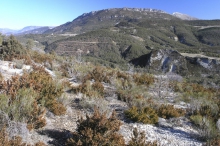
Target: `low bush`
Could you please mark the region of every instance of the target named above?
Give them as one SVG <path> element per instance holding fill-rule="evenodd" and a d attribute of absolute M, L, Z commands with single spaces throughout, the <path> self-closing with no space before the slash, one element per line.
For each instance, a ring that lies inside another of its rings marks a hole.
<path fill-rule="evenodd" d="M 41 104 L 42 104 L 46 107 L 52 112 L 57 115 L 61 115 L 65 113 L 66 112 L 66 108 L 60 103 L 56 100 L 62 95 L 63 91 L 63 88 L 61 84 L 59 84 L 55 81 L 52 78 L 42 67 L 34 67 L 34 71 L 33 71 L 28 75 L 27 75 L 25 84 L 26 84 L 27 87 L 32 88 L 37 92 L 39 92 L 39 98 L 36 100 Z M 23 74 L 22 78 L 24 76 Z"/>
<path fill-rule="evenodd" d="M 5 127 L 4 128 L 0 130 L 0 146 L 30 146 L 32 145 L 22 142 L 22 138 L 18 136 L 17 136 L 10 138 L 7 133 L 6 131 L 7 131 Z M 36 142 L 38 143 L 34 144 L 34 146 L 47 146 L 42 142 Z"/>
<path fill-rule="evenodd" d="M 154 83 L 155 81 L 155 79 L 152 75 L 148 74 L 144 74 L 138 75 L 140 74 L 137 74 L 133 75 L 134 80 L 137 85 L 144 85 L 148 86 Z"/>
<path fill-rule="evenodd" d="M 79 101 L 79 105 L 81 109 L 82 108 L 86 111 L 93 111 L 93 110 L 96 106 L 102 114 L 103 113 L 106 112 L 107 114 L 108 115 L 111 111 L 110 107 L 108 105 L 108 100 L 107 102 L 104 98 L 94 97 L 84 97 Z"/>
<path fill-rule="evenodd" d="M 24 55 L 25 57 L 26 52 L 25 48 L 17 41 L 13 35 L 10 35 L 8 39 L 2 42 L 2 47 L 0 49 L 0 54 L 1 54 L 0 58 L 3 60 L 12 61 L 14 59 L 22 59 Z"/>
<path fill-rule="evenodd" d="M 4 77 L 0 71 L 0 81 L 1 83 L 4 79 Z"/>
<path fill-rule="evenodd" d="M 33 129 L 33 128 L 37 129 L 42 127 L 46 125 L 46 121 L 44 118 L 46 112 L 45 108 L 37 104 L 36 99 L 36 98 L 38 95 L 39 94 L 35 93 L 33 89 L 28 89 L 22 88 L 17 91 L 17 94 L 15 98 L 10 97 L 10 95 L 1 94 L 0 97 L 0 110 L 6 114 L 10 120 L 12 120 L 18 122 L 23 122 L 23 121 L 27 122 L 28 126 L 27 124 L 28 129 Z M 2 123 L 0 124 L 5 124 L 3 123 Z"/>
<path fill-rule="evenodd" d="M 173 88 L 175 92 L 179 92 L 184 94 L 184 96 L 197 98 L 206 97 L 213 97 L 214 94 L 215 96 L 216 90 L 217 89 L 211 88 L 206 88 L 203 86 L 199 84 L 195 83 L 190 83 L 184 82 L 180 83 L 176 82 L 173 82 L 169 85 Z"/>
<path fill-rule="evenodd" d="M 120 79 L 127 80 L 128 82 L 129 78 L 129 74 L 123 72 L 119 72 L 118 70 L 117 74 L 117 78 Z"/>
<path fill-rule="evenodd" d="M 103 114 L 100 113 L 97 108 L 96 109 L 95 107 L 93 116 L 89 117 L 87 114 L 86 119 L 82 119 L 82 118 L 78 121 L 78 125 L 76 131 L 77 132 L 73 132 L 73 138 L 68 139 L 67 144 L 69 146 L 76 145 L 74 146 L 89 145 L 94 146 L 109 145 L 113 145 L 124 146 L 125 142 L 122 136 L 117 133 L 117 131 L 119 131 L 121 124 L 121 122 L 116 118 L 116 114 L 114 111 L 112 114 L 109 118 L 107 117 L 106 117 L 105 113 Z"/>
<path fill-rule="evenodd" d="M 139 132 L 136 127 L 133 129 L 133 134 L 130 141 L 129 141 L 127 146 L 157 146 L 157 142 L 156 141 L 150 142 L 146 142 L 146 136 L 144 132 Z"/>
<path fill-rule="evenodd" d="M 126 117 L 130 119 L 135 122 L 141 122 L 145 124 L 156 124 L 158 121 L 158 116 L 155 110 L 149 107 L 145 107 L 140 109 L 134 106 L 124 112 Z"/>
<path fill-rule="evenodd" d="M 24 59 L 17 60 L 19 59 L 13 59 L 12 61 L 16 63 L 15 66 L 16 68 L 21 69 L 22 69 L 23 66 L 25 61 Z"/>
<path fill-rule="evenodd" d="M 66 112 L 66 108 L 57 100 L 61 95 L 63 93 L 63 89 L 61 85 L 57 84 L 52 78 L 42 67 L 38 67 L 34 66 L 33 71 L 29 73 L 25 73 L 21 76 L 16 75 L 11 78 L 11 80 L 3 81 L 0 84 L 0 91 L 3 93 L 0 98 L 1 102 L 1 110 L 8 114 L 8 115 L 11 120 L 19 121 L 26 120 L 29 129 L 36 128 L 40 128 L 44 126 L 46 122 L 44 118 L 45 112 L 45 107 L 55 114 L 58 115 L 64 114 Z"/>
<path fill-rule="evenodd" d="M 195 116 L 196 115 L 199 115 L 209 117 L 209 118 L 215 120 L 213 121 L 217 121 L 219 117 L 219 109 L 217 108 L 215 108 L 215 104 L 211 105 L 201 105 L 201 106 L 198 110 L 194 111 Z"/>
<path fill-rule="evenodd" d="M 45 66 L 48 62 L 51 68 L 53 65 L 53 63 L 52 63 L 55 58 L 54 55 L 44 53 L 40 53 L 35 51 L 31 52 L 30 51 L 30 56 L 32 60 L 36 63 L 38 63 L 42 64 L 42 62 Z"/>
<path fill-rule="evenodd" d="M 144 96 L 140 94 L 136 93 L 132 93 L 131 90 L 119 90 L 118 92 L 117 90 L 118 100 L 119 100 L 129 103 L 131 103 L 133 100 L 138 99 L 144 99 Z"/>
<path fill-rule="evenodd" d="M 102 96 L 104 95 L 104 88 L 103 84 L 99 82 L 96 82 L 92 84 L 92 88 L 96 91 Z"/>
<path fill-rule="evenodd" d="M 199 137 L 202 139 L 200 140 L 208 141 L 213 139 L 217 137 L 218 135 L 217 127 L 216 126 L 215 122 L 211 119 L 208 118 L 204 116 L 198 115 L 192 115 L 191 117 L 190 115 L 190 120 L 195 124 L 197 131 L 198 129 Z"/>
<path fill-rule="evenodd" d="M 217 138 L 214 138 L 210 140 L 208 140 L 208 142 L 204 145 L 207 146 L 220 146 L 220 137 L 215 137 Z"/>
<path fill-rule="evenodd" d="M 184 111 L 186 110 L 175 108 L 174 109 L 174 105 L 166 105 L 162 104 L 162 106 L 161 104 L 157 112 L 159 117 L 161 117 L 167 119 L 171 118 L 176 117 L 184 116 L 186 112 Z"/>
<path fill-rule="evenodd" d="M 118 100 L 120 100 L 128 103 L 129 102 L 130 102 L 132 98 L 130 94 L 124 90 L 119 90 L 118 92 L 117 90 Z"/>
<path fill-rule="evenodd" d="M 88 80 L 95 80 L 97 82 L 101 82 L 110 83 L 110 78 L 112 75 L 112 73 L 107 72 L 104 68 L 98 67 L 97 67 L 90 72 L 83 78 L 83 82 L 86 82 Z"/>
<path fill-rule="evenodd" d="M 82 93 L 89 97 L 103 97 L 104 95 L 104 85 L 103 87 L 102 83 L 98 82 L 93 83 L 93 85 L 88 79 L 87 81 L 82 83 L 81 85 L 74 87 L 72 87 L 71 91 L 73 91 L 75 93 Z"/>

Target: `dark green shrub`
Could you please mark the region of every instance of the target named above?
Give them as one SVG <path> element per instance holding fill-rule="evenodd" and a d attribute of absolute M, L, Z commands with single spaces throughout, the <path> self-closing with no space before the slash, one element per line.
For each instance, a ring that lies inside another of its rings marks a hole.
<path fill-rule="evenodd" d="M 166 105 L 162 104 L 159 108 L 157 112 L 158 112 L 158 116 L 163 118 L 168 119 L 170 118 L 184 116 L 185 114 L 185 110 L 176 108 L 174 108 L 174 105 Z"/>
<path fill-rule="evenodd" d="M 24 55 L 25 57 L 26 51 L 21 44 L 17 41 L 13 35 L 11 35 L 7 40 L 2 42 L 2 47 L 0 49 L 1 59 L 2 59 L 6 60 L 11 61 L 15 58 L 16 59 L 22 59 L 23 57 Z"/>
<path fill-rule="evenodd" d="M 108 146 L 113 145 L 124 146 L 125 142 L 122 136 L 117 133 L 121 125 L 121 122 L 116 118 L 116 114 L 114 111 L 112 114 L 108 119 L 105 114 L 106 113 L 102 114 L 100 113 L 97 108 L 96 109 L 95 107 L 93 116 L 89 117 L 87 114 L 85 121 L 81 118 L 78 122 L 78 126 L 75 133 L 74 131 L 73 134 L 73 138 L 69 139 L 68 138 L 67 145 L 72 146 L 72 145 L 81 146 L 99 146 L 104 145 Z"/>
<path fill-rule="evenodd" d="M 145 124 L 154 124 L 158 122 L 158 116 L 155 110 L 149 107 L 145 107 L 140 109 L 134 106 L 129 109 L 125 111 L 125 113 L 126 117 L 130 119 L 135 122 L 141 122 Z"/>

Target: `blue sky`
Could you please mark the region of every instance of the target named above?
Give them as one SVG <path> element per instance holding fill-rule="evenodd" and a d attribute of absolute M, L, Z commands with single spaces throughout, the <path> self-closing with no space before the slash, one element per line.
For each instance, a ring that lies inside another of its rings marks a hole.
<path fill-rule="evenodd" d="M 26 26 L 57 26 L 72 20 L 78 16 L 82 14 L 87 12 L 109 8 L 120 8 L 124 7 L 137 8 L 150 8 L 159 9 L 168 12 L 168 13 L 179 12 L 190 15 L 196 17 L 200 19 L 220 19 L 220 0 L 0 0 L 0 28 L 20 29 Z"/>

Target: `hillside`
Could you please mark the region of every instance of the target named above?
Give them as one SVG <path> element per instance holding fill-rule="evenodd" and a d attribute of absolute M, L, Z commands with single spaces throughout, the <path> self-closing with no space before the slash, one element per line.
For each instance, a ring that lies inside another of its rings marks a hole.
<path fill-rule="evenodd" d="M 28 49 L 17 41 L 13 35 L 0 44 L 0 51 L 1 55 L 0 66 L 0 144 L 6 145 L 16 145 L 20 146 L 29 144 L 36 146 L 55 145 L 53 146 L 68 145 L 79 145 L 80 141 L 84 145 L 93 145 L 97 144 L 102 145 L 110 143 L 116 145 L 127 146 L 131 146 L 143 144 L 152 146 L 155 145 L 168 145 L 173 146 L 182 144 L 196 146 L 219 144 L 219 132 L 220 128 L 219 123 L 220 105 L 219 92 L 219 60 L 215 58 L 204 58 L 207 56 L 192 56 L 188 58 L 189 54 L 181 54 L 174 50 L 161 49 L 159 50 L 149 50 L 150 53 L 136 51 L 132 48 L 143 40 L 136 37 L 117 34 L 109 30 L 103 29 L 102 30 L 89 32 L 90 37 L 95 36 L 96 39 L 90 38 L 88 43 L 88 33 L 65 39 L 70 45 L 73 43 L 83 44 L 98 48 L 99 45 L 104 45 L 107 49 L 100 52 L 93 51 L 97 58 L 106 57 L 110 63 L 115 60 L 127 62 L 131 60 L 135 67 L 130 64 L 128 69 L 122 70 L 116 66 L 115 68 L 106 67 L 106 64 L 98 65 L 80 60 L 79 56 L 59 56 L 54 53 L 49 54 L 33 51 L 34 46 Z M 117 44 L 126 44 L 126 40 L 133 41 L 134 45 L 122 51 L 124 58 L 120 58 L 120 52 L 118 52 Z M 188 78 L 194 74 L 204 82 L 195 82 L 194 78 Z M 218 83 L 205 84 L 205 81 L 211 83 L 210 80 L 214 80 Z M 131 55 L 146 54 L 137 58 Z M 122 37 L 124 41 L 117 41 L 118 37 Z M 200 77 L 196 71 L 200 71 L 203 73 Z M 107 46 L 112 42 L 116 47 Z M 62 48 L 64 44 L 60 40 L 60 47 Z M 146 69 L 151 67 L 154 71 Z M 209 75 L 212 71 L 217 73 Z M 156 69 L 161 71 L 155 73 Z M 185 76 L 187 72 L 192 73 Z M 191 72 L 193 67 L 195 72 Z"/>
<path fill-rule="evenodd" d="M 159 10 L 146 9 L 119 8 L 113 9 L 103 10 L 87 13 L 80 16 L 71 22 L 65 24 L 50 30 L 54 35 L 58 36 L 66 34 L 67 35 L 74 35 L 67 38 L 53 41 L 52 43 L 47 43 L 45 50 L 47 52 L 55 51 L 58 55 L 77 56 L 82 56 L 83 60 L 108 66 L 126 69 L 128 63 L 132 63 L 137 67 L 145 68 L 147 72 L 152 72 L 157 73 L 165 71 L 158 68 L 158 65 L 163 67 L 162 63 L 151 64 L 151 66 L 147 66 L 148 58 L 143 59 L 143 56 L 148 56 L 153 52 L 168 50 L 172 52 L 177 51 L 178 56 L 175 60 L 180 63 L 174 63 L 175 68 L 179 70 L 174 72 L 189 78 L 189 79 L 194 78 L 196 82 L 203 82 L 201 79 L 202 76 L 211 76 L 208 85 L 213 82 L 218 83 L 218 79 L 216 80 L 215 74 L 218 73 L 218 59 L 209 60 L 209 57 L 220 58 L 220 43 L 219 32 L 220 20 L 197 20 L 193 19 L 187 20 L 178 19 L 178 18 Z M 172 58 L 174 55 L 163 53 L 162 58 Z M 199 54 L 207 57 L 189 57 L 195 54 Z M 181 53 L 189 54 L 189 56 L 180 56 Z M 165 72 L 169 71 L 170 67 L 166 66 L 167 70 Z"/>
<path fill-rule="evenodd" d="M 85 13 L 75 19 L 71 22 L 68 22 L 53 29 L 45 32 L 46 33 L 56 33 L 60 34 L 62 33 L 79 34 L 90 31 L 102 28 L 110 27 L 115 25 L 121 21 L 137 20 L 147 20 L 152 18 L 157 19 L 162 19 L 166 20 L 177 19 L 177 18 L 164 12 L 160 10 L 150 9 L 127 8 L 113 8 L 111 9 L 107 9 L 96 11 L 91 12 L 89 13 Z"/>

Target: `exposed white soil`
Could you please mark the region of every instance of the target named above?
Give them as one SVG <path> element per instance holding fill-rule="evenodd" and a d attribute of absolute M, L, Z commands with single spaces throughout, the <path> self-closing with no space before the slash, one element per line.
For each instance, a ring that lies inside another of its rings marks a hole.
<path fill-rule="evenodd" d="M 105 99 L 108 104 L 108 108 L 116 111 L 118 115 L 120 120 L 122 121 L 122 125 L 119 132 L 123 135 L 126 142 L 130 140 L 133 128 L 137 127 L 139 131 L 144 131 L 146 135 L 146 141 L 152 141 L 157 140 L 158 144 L 162 146 L 178 146 L 198 146 L 202 145 L 202 142 L 197 141 L 195 137 L 198 134 L 196 130 L 194 130 L 189 121 L 185 118 L 176 118 L 167 120 L 160 118 L 159 122 L 157 126 L 153 125 L 137 123 L 130 123 L 125 119 L 123 111 L 129 108 L 126 103 L 118 100 L 115 91 L 116 91 L 115 87 L 104 83 L 105 90 L 108 90 L 109 94 Z M 78 95 L 70 93 L 65 93 L 66 95 L 65 103 L 67 110 L 66 114 L 61 116 L 56 116 L 49 112 L 47 112 L 46 117 L 47 125 L 41 129 L 35 131 L 27 132 L 25 137 L 23 133 L 24 141 L 28 142 L 32 144 L 37 142 L 42 141 L 49 145 L 53 145 L 60 146 L 65 145 L 65 140 L 71 137 L 71 131 L 75 131 L 77 127 L 77 121 L 81 116 L 85 118 L 86 111 L 79 109 L 76 100 L 81 100 L 81 94 Z M 12 75 L 17 74 L 21 75 L 25 69 L 30 69 L 31 67 L 27 66 L 23 66 L 23 69 L 18 69 L 14 68 L 12 62 L 0 61 L 0 70 L 5 79 L 9 79 Z M 181 104 L 176 106 L 180 108 L 182 105 L 183 109 L 186 105 Z M 53 77 L 54 75 L 53 71 L 47 70 Z M 71 82 L 73 86 L 78 84 L 76 81 L 75 83 Z M 173 96 L 170 93 L 169 96 Z"/>

